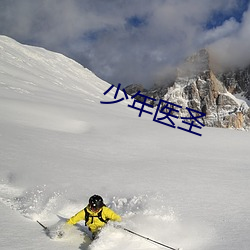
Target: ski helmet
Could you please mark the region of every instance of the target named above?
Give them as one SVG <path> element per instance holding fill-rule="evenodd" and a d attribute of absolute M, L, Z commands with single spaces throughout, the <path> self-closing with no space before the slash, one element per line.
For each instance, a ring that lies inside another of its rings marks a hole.
<path fill-rule="evenodd" d="M 103 207 L 104 204 L 103 201 L 102 197 L 98 195 L 95 195 L 91 196 L 89 200 L 89 204 L 90 208 L 94 210 L 98 210 Z"/>

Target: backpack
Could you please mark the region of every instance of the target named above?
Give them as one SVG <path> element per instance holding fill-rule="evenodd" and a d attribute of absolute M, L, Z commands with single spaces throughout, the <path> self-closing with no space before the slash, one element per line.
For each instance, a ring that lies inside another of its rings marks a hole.
<path fill-rule="evenodd" d="M 105 223 L 106 223 L 110 220 L 109 219 L 105 220 L 103 219 L 102 214 L 102 208 L 101 211 L 96 215 L 98 216 L 94 216 L 90 215 L 91 214 L 87 211 L 87 207 L 84 208 L 85 214 L 85 226 L 87 226 L 87 223 L 91 217 L 92 220 L 90 224 L 94 223 L 93 222 L 94 217 L 96 217 L 101 221 Z"/>

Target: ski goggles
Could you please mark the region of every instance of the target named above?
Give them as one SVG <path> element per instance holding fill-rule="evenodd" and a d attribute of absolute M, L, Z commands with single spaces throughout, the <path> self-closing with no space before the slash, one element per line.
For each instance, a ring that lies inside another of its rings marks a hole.
<path fill-rule="evenodd" d="M 89 207 L 91 211 L 96 212 L 100 210 L 101 208 L 96 206 L 90 205 Z"/>

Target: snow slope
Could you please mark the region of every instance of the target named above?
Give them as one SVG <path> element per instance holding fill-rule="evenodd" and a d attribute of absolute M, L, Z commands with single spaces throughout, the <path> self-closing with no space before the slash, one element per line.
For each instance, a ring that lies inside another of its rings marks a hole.
<path fill-rule="evenodd" d="M 39 48 L 22 45 L 7 37 L 0 36 L 0 198 L 1 224 L 0 249 L 79 249 L 102 250 L 106 249 L 137 250 L 163 249 L 157 245 L 109 225 L 102 232 L 99 239 L 91 244 L 88 237 L 84 236 L 84 224 L 70 228 L 63 239 L 51 239 L 45 235 L 37 220 L 52 228 L 60 222 L 57 215 L 68 218 L 84 207 L 87 203 L 89 196 L 96 193 L 102 195 L 107 205 L 113 209 L 123 217 L 123 226 L 138 233 L 173 247 L 180 247 L 186 250 L 209 250 L 216 249 L 225 250 L 250 250 L 250 203 L 249 199 L 250 191 L 249 145 L 250 135 L 246 132 L 202 127 L 201 137 L 187 132 L 171 128 L 152 121 L 152 116 L 145 114 L 138 118 L 138 111 L 128 107 L 129 99 L 116 104 L 108 105 L 100 104 L 100 101 L 113 101 L 115 90 L 103 95 L 110 85 L 97 77 L 91 72 L 75 62 L 61 55 Z M 123 97 L 123 91 L 117 97 Z"/>

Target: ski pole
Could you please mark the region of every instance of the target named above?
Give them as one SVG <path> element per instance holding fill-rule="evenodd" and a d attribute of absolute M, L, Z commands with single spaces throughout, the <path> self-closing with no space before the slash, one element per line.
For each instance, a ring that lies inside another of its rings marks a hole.
<path fill-rule="evenodd" d="M 42 224 L 42 223 L 37 220 L 37 223 L 43 227 L 45 229 L 43 230 L 48 230 L 48 228 Z"/>
<path fill-rule="evenodd" d="M 125 228 L 121 228 L 124 230 L 130 233 L 145 239 L 152 242 L 167 248 L 173 250 L 181 250 L 178 248 L 174 248 L 166 245 L 162 243 L 156 241 L 144 236 L 130 230 Z"/>

